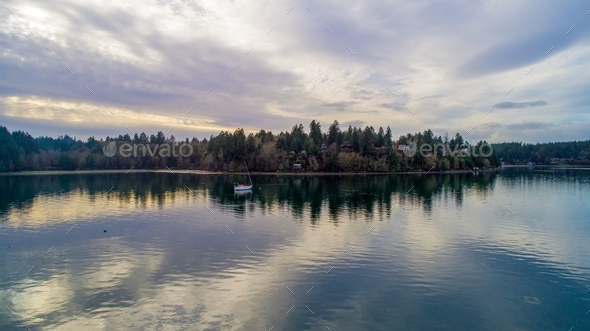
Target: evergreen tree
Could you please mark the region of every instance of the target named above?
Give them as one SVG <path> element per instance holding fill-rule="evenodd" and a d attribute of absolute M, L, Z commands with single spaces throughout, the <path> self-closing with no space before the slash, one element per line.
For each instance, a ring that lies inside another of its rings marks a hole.
<path fill-rule="evenodd" d="M 344 139 L 342 132 L 340 131 L 339 124 L 337 120 L 333 120 L 335 121 L 330 125 L 329 130 L 327 141 L 328 145 L 335 143 L 339 146 L 343 141 L 343 137 Z"/>
<path fill-rule="evenodd" d="M 323 136 L 321 131 L 321 127 L 320 123 L 315 121 L 314 119 L 310 124 L 310 131 L 309 136 L 312 142 L 315 146 L 321 147 Z"/>
<path fill-rule="evenodd" d="M 362 134 L 362 153 L 364 156 L 368 156 L 373 157 L 376 155 L 374 141 L 374 137 L 375 135 L 373 127 L 369 126 L 366 126 Z"/>
<path fill-rule="evenodd" d="M 392 133 L 390 127 L 388 126 L 386 130 L 386 132 L 384 138 L 384 146 L 389 149 L 390 148 L 392 148 Z"/>
<path fill-rule="evenodd" d="M 382 127 L 379 127 L 375 143 L 375 147 L 380 148 L 378 147 L 383 147 L 385 143 L 385 135 L 384 131 Z"/>
<path fill-rule="evenodd" d="M 18 167 L 19 154 L 20 154 L 19 147 L 13 137 L 9 132 L 6 127 L 0 126 L 0 171 L 6 171 L 21 170 Z M 24 151 L 21 147 L 20 150 L 24 152 Z"/>

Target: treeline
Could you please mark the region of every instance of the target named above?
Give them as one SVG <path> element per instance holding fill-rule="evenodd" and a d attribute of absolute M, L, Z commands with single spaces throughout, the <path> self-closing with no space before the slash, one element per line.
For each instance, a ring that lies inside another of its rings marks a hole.
<path fill-rule="evenodd" d="M 509 164 L 522 164 L 530 162 L 547 165 L 567 163 L 568 164 L 590 164 L 590 140 L 584 141 L 556 142 L 547 143 L 527 144 L 516 142 L 492 144 L 497 157 Z"/>
<path fill-rule="evenodd" d="M 216 171 L 241 171 L 246 161 L 251 171 L 277 172 L 293 171 L 295 165 L 300 165 L 302 171 L 325 172 L 382 172 L 472 169 L 478 167 L 495 167 L 501 165 L 496 153 L 482 154 L 464 152 L 480 150 L 488 143 L 483 141 L 471 146 L 458 132 L 453 138 L 435 136 L 431 130 L 401 136 L 394 140 L 390 128 L 358 127 L 351 126 L 341 131 L 338 121 L 334 121 L 323 133 L 320 123 L 312 120 L 307 133 L 303 124 L 295 125 L 291 130 L 277 134 L 264 130 L 254 133 L 247 134 L 241 128 L 231 132 L 226 131 L 202 140 L 195 138 L 177 141 L 173 136 L 168 137 L 162 132 L 149 136 L 144 133 L 131 135 L 127 134 L 98 140 L 93 137 L 83 141 L 67 136 L 34 138 L 26 132 L 19 131 L 9 132 L 7 128 L 0 126 L 0 171 L 46 170 L 55 169 L 63 170 L 137 169 L 189 169 Z M 412 153 L 407 152 L 413 146 L 418 148 L 426 143 L 435 149 Z M 106 147 L 116 147 L 117 152 L 110 156 Z"/>

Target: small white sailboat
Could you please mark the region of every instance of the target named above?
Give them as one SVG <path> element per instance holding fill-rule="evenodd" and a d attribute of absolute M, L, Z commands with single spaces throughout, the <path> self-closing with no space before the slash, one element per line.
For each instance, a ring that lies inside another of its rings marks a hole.
<path fill-rule="evenodd" d="M 245 191 L 249 191 L 251 190 L 253 186 L 252 182 L 247 166 L 247 165 L 245 162 L 247 173 L 248 173 L 248 177 L 250 181 L 250 185 L 247 185 L 245 182 L 244 184 L 238 183 L 234 183 L 234 191 L 237 192 Z"/>

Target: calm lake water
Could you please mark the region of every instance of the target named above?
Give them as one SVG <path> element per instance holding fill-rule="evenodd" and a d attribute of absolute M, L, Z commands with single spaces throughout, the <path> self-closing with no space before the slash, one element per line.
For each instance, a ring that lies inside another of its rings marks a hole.
<path fill-rule="evenodd" d="M 157 173 L 20 176 L 0 177 L 0 330 L 108 330 L 516 330 L 586 330 L 590 328 L 590 210 L 590 169 L 551 170 L 507 169 L 498 173 L 370 176 L 253 176 L 254 193 L 234 196 L 233 181 L 243 181 L 245 176 L 222 176 Z"/>

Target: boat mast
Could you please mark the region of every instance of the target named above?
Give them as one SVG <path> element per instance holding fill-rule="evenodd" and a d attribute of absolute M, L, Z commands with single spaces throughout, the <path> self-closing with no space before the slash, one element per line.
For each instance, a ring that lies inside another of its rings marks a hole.
<path fill-rule="evenodd" d="M 248 175 L 250 182 L 251 187 L 253 185 L 252 182 L 248 169 L 246 161 L 245 163 L 244 161 Z"/>

